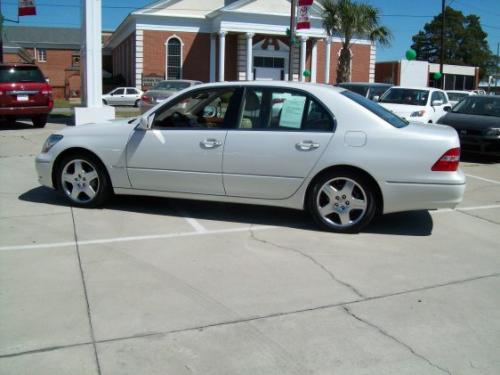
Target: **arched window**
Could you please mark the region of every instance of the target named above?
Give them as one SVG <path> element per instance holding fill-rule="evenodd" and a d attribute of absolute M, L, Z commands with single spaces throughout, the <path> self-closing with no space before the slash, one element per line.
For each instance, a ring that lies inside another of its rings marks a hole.
<path fill-rule="evenodd" d="M 171 37 L 167 42 L 167 75 L 167 79 L 171 80 L 174 79 L 181 79 L 182 65 L 182 42 L 176 37 Z"/>

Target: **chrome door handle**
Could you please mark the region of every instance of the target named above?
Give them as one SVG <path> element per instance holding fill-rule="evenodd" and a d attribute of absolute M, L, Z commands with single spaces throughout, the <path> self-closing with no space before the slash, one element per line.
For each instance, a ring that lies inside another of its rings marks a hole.
<path fill-rule="evenodd" d="M 219 147 L 222 145 L 222 142 L 216 139 L 210 138 L 208 139 L 206 139 L 200 142 L 200 146 L 203 148 L 207 149 L 211 149 Z"/>
<path fill-rule="evenodd" d="M 310 140 L 305 140 L 296 144 L 296 148 L 301 151 L 307 151 L 319 148 L 320 146 L 320 144 L 312 141 Z"/>

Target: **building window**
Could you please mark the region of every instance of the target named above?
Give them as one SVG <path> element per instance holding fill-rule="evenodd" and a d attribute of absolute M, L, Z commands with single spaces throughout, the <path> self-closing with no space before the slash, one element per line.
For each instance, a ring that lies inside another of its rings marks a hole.
<path fill-rule="evenodd" d="M 37 61 L 40 62 L 46 62 L 47 60 L 47 54 L 46 49 L 36 49 Z"/>
<path fill-rule="evenodd" d="M 167 42 L 167 80 L 177 79 L 181 79 L 182 73 L 181 75 L 182 65 L 181 67 L 182 61 L 182 44 L 180 40 L 176 37 L 171 37 Z"/>

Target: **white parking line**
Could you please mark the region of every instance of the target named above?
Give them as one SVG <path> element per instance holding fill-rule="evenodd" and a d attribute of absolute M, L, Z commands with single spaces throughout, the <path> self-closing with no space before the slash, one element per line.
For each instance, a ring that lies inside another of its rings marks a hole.
<path fill-rule="evenodd" d="M 195 219 L 191 217 L 182 209 L 181 209 L 176 205 L 174 205 L 174 207 L 197 233 L 207 233 L 208 230 L 198 221 Z"/>
<path fill-rule="evenodd" d="M 200 236 L 205 235 L 229 233 L 244 232 L 249 230 L 250 226 L 245 227 L 215 230 L 206 230 L 203 232 L 183 232 L 164 234 L 139 236 L 121 237 L 92 240 L 86 240 L 78 241 L 78 246 L 124 242 L 146 240 L 186 237 Z M 70 241 L 66 242 L 61 242 L 38 244 L 24 245 L 4 246 L 0 247 L 0 251 L 21 250 L 28 250 L 50 248 L 55 248 L 73 246 L 77 245 L 75 241 Z M 278 228 L 273 226 L 253 226 L 251 230 L 266 230 L 276 228 Z"/>
<path fill-rule="evenodd" d="M 496 184 L 500 184 L 500 181 L 494 180 L 489 179 L 478 176 L 473 175 L 469 174 L 465 174 L 466 176 L 474 179 L 480 180 L 491 183 Z"/>

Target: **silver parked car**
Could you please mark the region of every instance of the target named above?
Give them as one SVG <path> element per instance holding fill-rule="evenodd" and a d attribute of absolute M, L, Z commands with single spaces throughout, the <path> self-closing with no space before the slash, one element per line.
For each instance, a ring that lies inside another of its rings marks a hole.
<path fill-rule="evenodd" d="M 102 96 L 103 104 L 107 105 L 120 106 L 133 106 L 137 107 L 139 103 L 140 99 L 142 95 L 142 91 L 134 87 L 119 87 Z"/>
<path fill-rule="evenodd" d="M 187 80 L 166 80 L 158 83 L 150 90 L 143 94 L 139 103 L 139 106 L 141 110 L 141 113 L 144 113 L 157 104 L 164 101 L 177 92 L 192 86 L 197 85 L 202 83 L 201 81 Z"/>
<path fill-rule="evenodd" d="M 41 184 L 57 189 L 75 206 L 94 207 L 103 204 L 112 194 L 147 195 L 277 206 L 308 210 L 320 227 L 337 232 L 356 232 L 363 228 L 379 213 L 455 207 L 462 200 L 465 188 L 465 176 L 459 168 L 460 146 L 456 131 L 448 126 L 407 122 L 374 102 L 349 91 L 324 85 L 298 83 L 253 81 L 217 83 L 196 86 L 174 95 L 136 119 L 112 121 L 64 129 L 50 135 L 35 162 Z"/>

